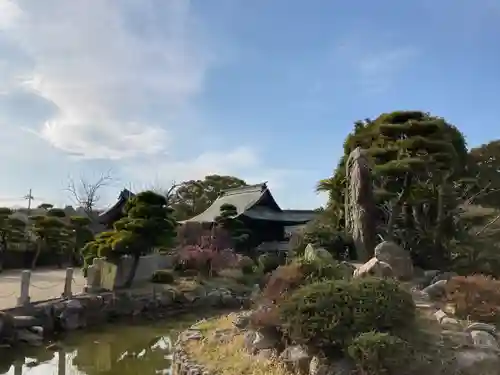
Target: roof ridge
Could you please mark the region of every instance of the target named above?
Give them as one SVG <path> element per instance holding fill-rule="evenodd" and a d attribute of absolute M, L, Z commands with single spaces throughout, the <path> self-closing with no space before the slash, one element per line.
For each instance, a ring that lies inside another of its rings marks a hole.
<path fill-rule="evenodd" d="M 220 197 L 230 195 L 244 193 L 259 190 L 263 192 L 267 187 L 266 182 L 261 183 L 257 184 L 243 186 L 224 190 L 221 191 Z"/>

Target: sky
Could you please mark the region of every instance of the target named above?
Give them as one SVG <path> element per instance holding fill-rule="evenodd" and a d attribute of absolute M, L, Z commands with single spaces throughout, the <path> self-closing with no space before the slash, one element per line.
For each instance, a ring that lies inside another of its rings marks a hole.
<path fill-rule="evenodd" d="M 470 147 L 500 138 L 500 127 L 496 123 L 500 113 L 500 0 L 368 0 L 82 0 L 0 0 L 0 206 L 28 204 L 23 198 L 31 188 L 35 206 L 46 201 L 59 206 L 72 203 L 66 189 L 69 179 L 93 181 L 109 171 L 114 182 L 101 192 L 101 207 L 114 203 L 121 188 L 169 187 L 173 183 L 214 174 L 236 175 L 250 183 L 267 182 L 282 208 L 310 209 L 325 203 L 325 197 L 315 193 L 316 182 L 331 175 L 342 153 L 342 143 L 356 121 L 396 110 L 423 110 L 445 118 L 463 131 Z"/>

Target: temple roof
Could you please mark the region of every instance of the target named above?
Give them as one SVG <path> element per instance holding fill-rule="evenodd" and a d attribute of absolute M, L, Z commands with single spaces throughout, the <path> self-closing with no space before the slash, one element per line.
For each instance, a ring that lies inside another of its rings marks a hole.
<path fill-rule="evenodd" d="M 136 195 L 127 189 L 123 189 L 120 193 L 117 201 L 114 205 L 103 212 L 99 216 L 99 222 L 104 224 L 111 223 L 120 218 L 123 214 L 123 210 L 128 199 Z"/>
<path fill-rule="evenodd" d="M 220 215 L 222 205 L 227 204 L 235 206 L 238 214 L 237 216 L 243 215 L 253 220 L 277 221 L 286 223 L 290 225 L 305 223 L 313 219 L 315 212 L 307 210 L 282 210 L 274 199 L 266 183 L 259 184 L 236 188 L 223 191 L 210 207 L 198 215 L 184 222 L 214 222 L 216 217 Z"/>

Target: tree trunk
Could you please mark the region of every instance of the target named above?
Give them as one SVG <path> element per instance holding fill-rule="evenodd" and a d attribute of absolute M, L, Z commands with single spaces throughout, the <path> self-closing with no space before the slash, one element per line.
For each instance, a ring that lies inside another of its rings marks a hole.
<path fill-rule="evenodd" d="M 124 284 L 124 288 L 129 288 L 131 287 L 134 280 L 139 263 L 140 259 L 140 254 L 135 254 L 137 255 L 134 255 L 132 266 L 129 274 Z"/>
<path fill-rule="evenodd" d="M 37 261 L 38 261 L 39 256 L 41 252 L 42 246 L 42 242 L 41 240 L 37 240 L 37 247 L 33 260 L 32 259 L 31 269 L 35 269 Z"/>
<path fill-rule="evenodd" d="M 7 253 L 8 246 L 6 238 L 4 237 L 1 242 L 0 247 L 0 272 L 4 271 L 3 270 L 4 263 L 5 257 L 6 251 Z"/>

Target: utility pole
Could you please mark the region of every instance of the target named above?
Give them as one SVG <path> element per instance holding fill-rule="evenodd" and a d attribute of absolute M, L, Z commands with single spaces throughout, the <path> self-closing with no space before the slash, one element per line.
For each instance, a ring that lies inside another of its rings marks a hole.
<path fill-rule="evenodd" d="M 28 200 L 28 216 L 30 213 L 31 207 L 31 203 L 34 198 L 32 195 L 32 190 L 30 187 L 28 195 L 24 196 L 24 199 Z"/>

